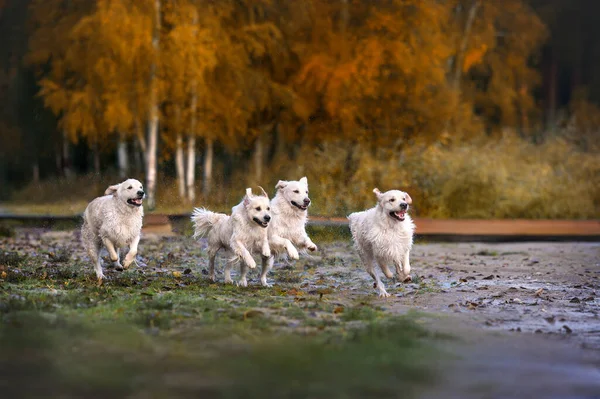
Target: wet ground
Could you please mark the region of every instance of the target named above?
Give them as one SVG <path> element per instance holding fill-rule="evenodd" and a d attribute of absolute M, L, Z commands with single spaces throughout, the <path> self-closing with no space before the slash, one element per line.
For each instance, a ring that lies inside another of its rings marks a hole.
<path fill-rule="evenodd" d="M 372 283 L 348 241 L 321 243 L 319 252 L 295 262 L 278 261 L 268 280 L 274 284 L 273 293 L 298 303 L 320 299 L 331 305 L 333 311 L 313 311 L 310 316 L 328 321 L 337 314 L 361 304 L 373 306 L 386 315 L 402 314 L 415 310 L 428 315 L 423 322 L 431 329 L 460 338 L 443 342 L 443 349 L 455 358 L 464 358 L 461 362 L 439 360 L 446 384 L 429 392 L 423 397 L 472 397 L 507 398 L 511 397 L 600 398 L 600 243 L 548 243 L 460 244 L 417 243 L 412 253 L 413 283 L 405 284 L 384 280 L 391 297 L 383 300 L 377 297 Z M 147 234 L 140 244 L 138 270 L 147 276 L 177 273 L 196 276 L 200 281 L 207 277 L 206 245 L 181 236 L 169 237 Z M 22 228 L 14 238 L 1 239 L 2 249 L 33 256 L 64 256 L 82 263 L 88 261 L 79 244 L 77 231 L 55 232 Z M 278 325 L 285 330 L 300 328 L 317 335 L 323 324 L 301 325 L 292 319 Z M 250 272 L 249 285 L 259 286 L 257 270 Z M 108 285 L 120 272 L 107 270 Z M 218 263 L 218 281 L 223 281 L 222 258 Z M 90 264 L 85 271 L 93 282 L 93 271 Z"/>

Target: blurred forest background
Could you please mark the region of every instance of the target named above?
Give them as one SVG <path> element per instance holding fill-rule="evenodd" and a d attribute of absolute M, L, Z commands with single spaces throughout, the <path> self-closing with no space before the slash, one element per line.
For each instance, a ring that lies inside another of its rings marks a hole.
<path fill-rule="evenodd" d="M 278 179 L 308 177 L 314 205 L 311 214 L 341 215 L 373 204 L 372 188 L 400 188 L 411 193 L 418 217 L 600 218 L 600 0 L 0 0 L 0 200 L 23 206 L 41 205 L 45 208 L 78 212 L 107 186 L 129 175 L 145 181 L 149 208 L 165 211 L 190 210 L 192 205 L 234 205 L 243 194 L 243 187 L 260 184 L 270 192 Z"/>

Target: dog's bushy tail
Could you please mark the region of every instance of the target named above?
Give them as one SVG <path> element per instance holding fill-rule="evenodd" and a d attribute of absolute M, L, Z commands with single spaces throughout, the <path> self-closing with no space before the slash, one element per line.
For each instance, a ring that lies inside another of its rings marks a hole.
<path fill-rule="evenodd" d="M 227 219 L 229 217 L 227 215 L 210 211 L 204 208 L 195 208 L 192 214 L 191 218 L 194 228 L 194 233 L 193 237 L 198 238 L 202 237 L 208 234 L 215 225 L 222 221 Z"/>

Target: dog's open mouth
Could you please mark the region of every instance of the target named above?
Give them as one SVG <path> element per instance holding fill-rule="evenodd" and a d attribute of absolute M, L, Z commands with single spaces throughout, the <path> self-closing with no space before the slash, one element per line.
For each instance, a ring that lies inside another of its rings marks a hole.
<path fill-rule="evenodd" d="M 307 210 L 308 206 L 306 205 L 300 205 L 294 201 L 291 201 L 292 204 L 298 208 L 302 210 Z"/>
<path fill-rule="evenodd" d="M 261 220 L 257 218 L 253 218 L 254 221 L 262 227 L 264 228 L 268 227 L 268 222 L 264 221 L 261 221 Z"/>
<path fill-rule="evenodd" d="M 132 198 L 127 200 L 127 203 L 138 207 L 142 205 L 143 198 Z"/>
<path fill-rule="evenodd" d="M 402 221 L 406 220 L 405 219 L 406 214 L 406 210 L 402 210 L 398 211 L 394 211 L 390 212 L 390 216 L 397 220 Z"/>

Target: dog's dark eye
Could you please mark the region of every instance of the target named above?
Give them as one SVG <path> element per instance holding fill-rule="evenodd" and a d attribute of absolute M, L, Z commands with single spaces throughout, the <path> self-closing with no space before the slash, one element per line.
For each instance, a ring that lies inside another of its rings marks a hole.
<path fill-rule="evenodd" d="M 268 206 L 267 211 L 270 211 L 270 207 L 269 208 Z"/>
<path fill-rule="evenodd" d="M 255 207 L 256 211 L 261 211 L 261 207 L 256 207 L 256 209 Z"/>
<path fill-rule="evenodd" d="M 129 190 L 133 188 L 134 187 L 130 186 L 128 188 Z"/>
<path fill-rule="evenodd" d="M 294 193 L 299 193 L 299 190 L 294 190 Z"/>
<path fill-rule="evenodd" d="M 392 198 L 388 201 L 393 202 L 395 202 L 396 199 L 394 198 Z"/>
<path fill-rule="evenodd" d="M 406 201 L 406 197 L 404 197 L 403 200 Z"/>

